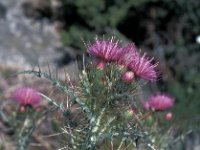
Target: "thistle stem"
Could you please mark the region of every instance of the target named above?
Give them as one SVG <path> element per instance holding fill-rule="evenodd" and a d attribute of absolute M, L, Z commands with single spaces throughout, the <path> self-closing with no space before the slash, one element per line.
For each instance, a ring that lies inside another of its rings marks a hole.
<path fill-rule="evenodd" d="M 27 150 L 28 145 L 30 141 L 29 141 L 34 130 L 34 121 L 29 118 L 31 117 L 27 116 L 21 129 L 19 133 L 18 141 L 17 150 Z"/>

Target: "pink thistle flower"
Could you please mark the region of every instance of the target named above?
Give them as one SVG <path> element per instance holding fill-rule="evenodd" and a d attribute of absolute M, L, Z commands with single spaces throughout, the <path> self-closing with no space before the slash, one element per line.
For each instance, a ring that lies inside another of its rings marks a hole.
<path fill-rule="evenodd" d="M 134 44 L 130 44 L 124 48 L 124 52 L 126 52 L 123 57 L 121 57 L 120 61 L 119 59 L 119 63 L 124 65 L 125 66 L 130 70 L 134 72 L 135 76 L 141 77 L 142 78 L 146 80 L 153 81 L 157 78 L 157 76 L 155 68 L 158 64 L 159 63 L 154 64 L 150 63 L 154 60 L 152 59 L 154 58 L 150 59 L 146 57 L 146 53 L 141 56 L 136 47 Z"/>
<path fill-rule="evenodd" d="M 145 105 L 143 105 L 146 110 L 150 110 L 149 109 L 157 111 L 162 111 L 166 110 L 170 108 L 174 105 L 174 100 L 175 102 L 174 98 L 171 97 L 167 95 L 163 94 L 157 94 L 155 95 L 150 97 L 144 104 Z"/>
<path fill-rule="evenodd" d="M 95 59 L 102 60 L 106 62 L 115 61 L 116 61 L 121 57 L 122 53 L 122 48 L 119 47 L 119 41 L 116 41 L 113 36 L 110 40 L 98 39 L 93 43 L 92 44 L 90 43 L 86 45 L 88 50 L 88 52 L 90 55 L 95 57 Z"/>
<path fill-rule="evenodd" d="M 123 54 L 120 58 L 118 62 L 119 64 L 124 66 L 127 67 L 128 67 L 128 66 L 133 59 L 134 59 L 138 57 L 139 57 L 138 49 L 137 48 L 134 43 L 130 43 L 125 47 L 123 49 Z"/>
<path fill-rule="evenodd" d="M 39 96 L 38 91 L 34 90 L 36 89 L 21 87 L 23 88 L 16 89 L 13 94 L 13 96 L 14 100 L 20 104 L 20 106 L 25 106 L 29 105 L 32 106 L 36 106 L 40 103 L 41 99 L 40 94 Z"/>
<path fill-rule="evenodd" d="M 150 61 L 147 57 L 146 59 L 146 54 L 145 54 L 141 57 L 137 56 L 139 57 L 135 58 L 131 63 L 130 61 L 129 68 L 134 72 L 136 76 L 140 77 L 146 80 L 153 81 L 157 78 L 157 76 L 155 68 L 158 64 L 157 63 L 153 65 L 151 63 L 153 59 L 150 59 Z"/>

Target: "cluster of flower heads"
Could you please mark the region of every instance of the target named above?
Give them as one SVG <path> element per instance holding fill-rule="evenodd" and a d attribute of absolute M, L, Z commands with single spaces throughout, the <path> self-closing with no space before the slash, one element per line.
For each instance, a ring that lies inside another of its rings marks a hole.
<path fill-rule="evenodd" d="M 162 111 L 164 111 L 172 107 L 173 107 L 174 103 L 175 100 L 172 97 L 165 94 L 162 94 L 158 93 L 150 97 L 149 98 L 144 104 L 144 108 L 147 110 Z"/>
<path fill-rule="evenodd" d="M 41 96 L 38 93 L 38 91 L 32 88 L 26 87 L 22 87 L 17 89 L 16 89 L 13 94 L 13 98 L 20 106 L 20 108 L 24 109 L 25 106 L 37 107 L 41 100 Z"/>
<path fill-rule="evenodd" d="M 110 40 L 101 39 L 97 39 L 92 43 L 87 44 L 88 53 L 93 57 L 94 57 L 95 63 L 99 69 L 103 69 L 104 68 L 106 63 L 113 62 L 114 62 L 127 68 L 127 72 L 126 72 L 122 75 L 122 79 L 126 82 L 132 82 L 135 76 L 149 81 L 153 81 L 157 79 L 157 74 L 155 68 L 157 66 L 157 62 L 156 64 L 152 64 L 153 59 L 149 59 L 146 55 L 146 54 L 141 55 L 139 50 L 136 48 L 135 44 L 131 43 L 124 47 L 119 46 L 119 41 L 115 40 L 113 36 Z"/>
<path fill-rule="evenodd" d="M 144 105 L 143 106 L 145 110 L 158 111 L 166 111 L 172 107 L 173 107 L 175 100 L 174 98 L 170 96 L 165 94 L 157 93 L 157 94 L 150 96 L 146 102 L 142 104 Z M 164 116 L 165 120 L 169 121 L 172 120 L 173 116 L 172 112 L 166 112 Z"/>

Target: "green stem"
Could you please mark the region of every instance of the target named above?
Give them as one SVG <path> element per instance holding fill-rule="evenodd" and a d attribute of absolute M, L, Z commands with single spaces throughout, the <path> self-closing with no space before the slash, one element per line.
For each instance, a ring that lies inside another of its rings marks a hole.
<path fill-rule="evenodd" d="M 125 140 L 124 138 L 123 138 L 120 143 L 117 149 L 117 150 L 121 150 L 120 149 L 123 144 Z"/>
<path fill-rule="evenodd" d="M 19 137 L 18 141 L 17 150 L 27 150 L 28 145 L 30 141 L 30 139 L 34 130 L 34 122 L 35 121 L 31 120 L 29 116 L 27 116 L 21 129 L 18 136 L 19 136 L 18 139 Z"/>
<path fill-rule="evenodd" d="M 62 104 L 59 105 L 59 103 L 58 105 L 56 101 L 41 93 L 38 94 L 40 95 L 47 100 L 60 109 L 61 109 L 62 112 L 66 111 L 65 110 Z"/>
<path fill-rule="evenodd" d="M 52 84 L 53 85 L 57 87 L 70 96 L 72 101 L 74 101 L 79 104 L 81 109 L 86 112 L 87 116 L 90 117 L 92 116 L 90 115 L 92 115 L 90 110 L 85 104 L 79 97 L 75 92 L 75 91 L 68 86 L 67 85 L 63 85 L 57 80 L 52 77 L 50 73 L 50 75 L 46 73 L 42 73 L 39 69 L 39 71 L 30 70 L 26 70 L 26 71 L 19 72 L 18 74 L 32 74 L 38 77 L 48 79 Z"/>

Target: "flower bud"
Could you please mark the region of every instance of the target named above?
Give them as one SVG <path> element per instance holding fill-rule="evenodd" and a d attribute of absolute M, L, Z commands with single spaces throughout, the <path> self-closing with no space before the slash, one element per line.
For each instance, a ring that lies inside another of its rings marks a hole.
<path fill-rule="evenodd" d="M 124 114 L 125 118 L 129 119 L 133 117 L 134 112 L 130 109 L 130 110 L 125 111 Z"/>
<path fill-rule="evenodd" d="M 122 77 L 121 77 L 124 82 L 127 83 L 131 83 L 133 81 L 134 77 L 134 73 L 132 71 L 129 71 L 125 72 L 123 75 L 122 73 Z"/>
<path fill-rule="evenodd" d="M 20 106 L 19 108 L 19 112 L 24 113 L 26 111 L 24 106 Z"/>
<path fill-rule="evenodd" d="M 102 61 L 101 61 L 97 64 L 97 68 L 100 70 L 103 70 L 105 67 L 106 63 Z"/>
<path fill-rule="evenodd" d="M 165 119 L 169 121 L 170 120 L 172 120 L 173 116 L 174 115 L 170 112 L 169 112 L 165 114 Z"/>

